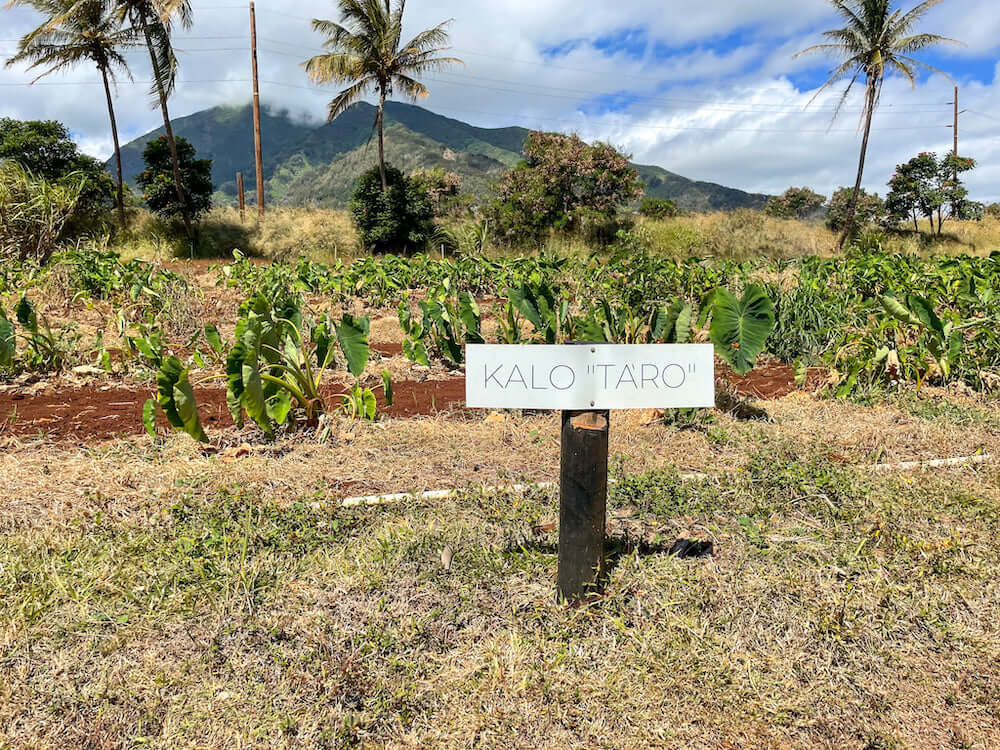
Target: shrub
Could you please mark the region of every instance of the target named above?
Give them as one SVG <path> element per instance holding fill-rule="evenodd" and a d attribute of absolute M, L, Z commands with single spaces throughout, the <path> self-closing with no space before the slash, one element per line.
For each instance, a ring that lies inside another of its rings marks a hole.
<path fill-rule="evenodd" d="M 856 210 L 856 226 L 860 227 L 871 224 L 883 224 L 886 219 L 886 209 L 885 204 L 878 194 L 868 192 L 862 189 L 859 194 Z M 832 231 L 842 231 L 847 221 L 847 212 L 853 192 L 853 188 L 844 187 L 837 190 L 830 199 L 829 203 L 826 224 Z"/>
<path fill-rule="evenodd" d="M 600 143 L 588 145 L 575 135 L 532 132 L 525 145 L 525 160 L 505 173 L 496 187 L 497 195 L 491 208 L 492 219 L 498 235 L 509 242 L 539 239 L 552 229 L 569 232 L 585 230 L 596 236 L 614 235 L 618 207 L 638 198 L 642 193 L 642 183 L 626 157 L 609 144 Z"/>
<path fill-rule="evenodd" d="M 81 198 L 85 177 L 79 175 L 73 183 L 67 175 L 62 181 L 53 183 L 41 177 L 36 177 L 13 161 L 0 162 L 0 262 L 6 263 L 30 261 L 43 265 L 59 247 L 67 224 L 72 218 Z"/>
<path fill-rule="evenodd" d="M 822 208 L 826 201 L 825 196 L 819 194 L 806 187 L 790 187 L 780 196 L 771 197 L 763 210 L 768 215 L 779 218 L 792 218 L 805 219 L 815 214 Z"/>
<path fill-rule="evenodd" d="M 79 152 L 77 144 L 72 141 L 68 131 L 61 123 L 54 121 L 22 121 L 0 117 L 0 163 L 8 160 L 16 163 L 30 174 L 36 183 L 54 188 L 62 187 L 77 195 L 73 208 L 61 225 L 59 239 L 68 239 L 85 234 L 104 231 L 110 224 L 110 212 L 114 204 L 114 182 L 110 174 L 98 160 Z"/>
<path fill-rule="evenodd" d="M 678 216 L 680 212 L 675 202 L 669 199 L 663 199 L 651 197 L 645 197 L 640 204 L 639 213 L 644 217 L 656 219 L 661 219 L 672 218 Z"/>
<path fill-rule="evenodd" d="M 427 193 L 418 182 L 412 180 L 390 165 L 386 165 L 387 190 L 383 192 L 379 169 L 375 167 L 364 173 L 359 179 L 349 206 L 359 232 L 361 244 L 367 249 L 376 252 L 421 252 L 434 232 L 433 211 Z"/>
<path fill-rule="evenodd" d="M 148 142 L 143 154 L 146 169 L 135 178 L 143 191 L 142 198 L 153 212 L 165 218 L 179 218 L 183 216 L 182 206 L 178 199 L 172 168 L 172 160 L 167 137 L 162 137 Z M 212 160 L 196 159 L 196 151 L 193 145 L 184 138 L 178 137 L 176 141 L 182 186 L 188 202 L 191 218 L 196 218 L 210 209 L 213 190 L 211 175 Z"/>
<path fill-rule="evenodd" d="M 1000 219 L 1000 203 L 995 202 L 984 207 L 984 213 L 985 215 L 996 219 Z"/>

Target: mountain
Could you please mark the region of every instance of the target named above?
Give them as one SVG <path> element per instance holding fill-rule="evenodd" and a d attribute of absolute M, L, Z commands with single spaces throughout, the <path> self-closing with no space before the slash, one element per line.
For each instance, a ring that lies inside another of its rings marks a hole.
<path fill-rule="evenodd" d="M 261 115 L 262 145 L 267 196 L 275 204 L 339 207 L 346 205 L 358 175 L 377 163 L 377 149 L 372 138 L 376 107 L 359 102 L 329 124 L 296 122 L 287 112 L 263 108 Z M 387 101 L 385 115 L 385 137 L 387 160 L 407 174 L 421 168 L 441 167 L 462 177 L 462 190 L 485 199 L 501 173 L 521 160 L 521 148 L 530 130 L 518 127 L 490 129 L 476 127 L 413 105 Z M 236 198 L 236 172 L 242 171 L 250 200 L 253 196 L 255 183 L 252 114 L 250 104 L 240 107 L 215 107 L 172 121 L 175 134 L 191 141 L 201 158 L 213 159 L 213 177 L 219 200 L 229 202 Z M 673 199 L 682 209 L 694 211 L 726 210 L 761 207 L 769 197 L 711 183 L 694 181 L 657 166 L 635 165 L 646 186 L 646 196 Z M 130 184 L 143 169 L 142 151 L 148 141 L 163 134 L 161 127 L 122 147 L 123 171 Z"/>

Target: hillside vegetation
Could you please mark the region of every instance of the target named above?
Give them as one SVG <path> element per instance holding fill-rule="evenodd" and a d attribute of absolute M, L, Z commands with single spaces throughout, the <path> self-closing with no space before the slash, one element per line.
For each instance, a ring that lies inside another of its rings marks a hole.
<path fill-rule="evenodd" d="M 313 205 L 330 208 L 345 207 L 357 178 L 378 161 L 372 135 L 375 107 L 360 102 L 328 124 L 298 122 L 286 112 L 265 110 L 261 113 L 266 197 L 281 205 Z M 485 130 L 416 106 L 391 101 L 386 103 L 386 143 L 388 160 L 406 173 L 419 168 L 443 167 L 463 177 L 463 190 L 484 201 L 501 171 L 520 161 L 522 145 L 530 131 L 520 126 Z M 191 141 L 202 158 L 213 159 L 213 177 L 220 201 L 231 202 L 236 198 L 235 172 L 243 171 L 248 190 L 253 187 L 254 168 L 251 105 L 240 107 L 215 107 L 172 121 L 177 135 Z M 768 197 L 706 182 L 695 182 L 657 166 L 635 165 L 646 185 L 646 196 L 673 199 L 682 210 L 713 211 L 763 207 Z M 148 141 L 162 134 L 162 127 L 136 139 L 122 148 L 123 172 L 129 183 L 143 170 L 142 151 Z"/>

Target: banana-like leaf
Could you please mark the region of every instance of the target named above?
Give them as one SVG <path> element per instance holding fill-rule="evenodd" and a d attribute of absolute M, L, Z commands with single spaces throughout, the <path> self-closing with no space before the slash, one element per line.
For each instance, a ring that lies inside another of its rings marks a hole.
<path fill-rule="evenodd" d="M 479 344 L 486 343 L 481 333 L 481 314 L 478 306 L 472 295 L 467 292 L 462 292 L 459 298 L 459 302 L 460 306 L 459 315 L 465 329 L 465 334 L 464 336 L 466 343 L 475 344 Z"/>
<path fill-rule="evenodd" d="M 647 337 L 648 343 L 663 343 L 667 332 L 671 327 L 670 314 L 670 310 L 666 307 L 662 305 L 657 305 L 654 310 L 650 319 L 648 336 Z"/>
<path fill-rule="evenodd" d="M 692 324 L 693 309 L 689 303 L 674 303 L 680 305 L 674 325 L 674 342 L 678 344 L 686 344 L 691 340 L 692 330 Z"/>
<path fill-rule="evenodd" d="M 243 391 L 240 401 L 246 413 L 262 430 L 269 438 L 273 437 L 273 431 L 267 411 L 267 395 L 264 389 L 260 369 L 259 355 L 261 350 L 258 330 L 257 326 L 250 326 L 244 336 L 244 342 L 246 346 L 246 353 L 241 364 L 241 371 Z"/>
<path fill-rule="evenodd" d="M 752 369 L 758 356 L 762 353 L 775 322 L 773 305 L 760 285 L 750 285 L 739 300 L 726 289 L 720 287 L 716 292 L 712 315 L 710 334 L 717 353 L 740 375 L 745 375 Z"/>
<path fill-rule="evenodd" d="M 22 327 L 32 333 L 37 333 L 38 329 L 37 315 L 33 305 L 27 297 L 22 296 L 15 309 L 15 313 L 18 321 Z"/>
<path fill-rule="evenodd" d="M 269 398 L 266 403 L 266 408 L 268 416 L 278 425 L 284 425 L 286 422 L 290 413 L 292 405 L 290 392 L 286 390 L 280 390 L 277 394 Z"/>
<path fill-rule="evenodd" d="M 507 296 L 508 300 L 521 315 L 530 322 L 538 333 L 543 333 L 548 324 L 543 319 L 542 314 L 537 305 L 530 288 L 526 285 L 522 285 L 521 289 L 515 289 L 511 288 L 507 290 Z"/>
<path fill-rule="evenodd" d="M 338 342 L 348 364 L 348 369 L 355 377 L 359 377 L 363 374 L 369 360 L 370 352 L 368 337 L 370 326 L 370 318 L 366 316 L 357 318 L 345 313 L 340 323 L 336 329 Z"/>
<path fill-rule="evenodd" d="M 207 443 L 209 441 L 200 422 L 194 393 L 185 370 L 180 380 L 174 385 L 174 401 L 176 405 L 177 411 L 181 418 L 186 432 L 198 441 Z"/>

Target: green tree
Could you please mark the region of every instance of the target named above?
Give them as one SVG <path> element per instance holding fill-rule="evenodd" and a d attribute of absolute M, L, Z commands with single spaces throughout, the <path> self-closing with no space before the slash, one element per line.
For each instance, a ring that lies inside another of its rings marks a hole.
<path fill-rule="evenodd" d="M 181 216 L 188 239 L 193 243 L 195 238 L 192 222 L 193 207 L 188 205 L 188 198 L 184 192 L 179 154 L 169 115 L 168 99 L 175 89 L 178 64 L 172 45 L 171 35 L 173 21 L 179 20 L 183 28 L 189 29 L 194 21 L 190 0 L 116 0 L 116 11 L 120 20 L 128 20 L 132 26 L 144 39 L 150 58 L 153 76 L 151 92 L 154 107 L 159 106 L 162 116 L 171 159 L 170 168 L 174 183 L 177 200 L 182 208 Z"/>
<path fill-rule="evenodd" d="M 412 76 L 442 69 L 450 64 L 463 62 L 456 58 L 439 56 L 446 48 L 449 37 L 446 28 L 451 20 L 419 33 L 408 42 L 401 45 L 405 0 L 398 0 L 394 8 L 391 0 L 336 0 L 341 17 L 340 22 L 312 19 L 312 29 L 328 37 L 323 46 L 330 52 L 312 57 L 303 63 L 306 73 L 318 84 L 350 84 L 331 101 L 328 108 L 328 122 L 332 120 L 373 89 L 378 95 L 378 111 L 375 124 L 378 136 L 379 168 L 383 191 L 388 189 L 383 137 L 384 103 L 397 90 L 412 101 L 428 96 L 428 89 Z"/>
<path fill-rule="evenodd" d="M 780 196 L 772 197 L 765 206 L 764 211 L 768 215 L 780 218 L 793 218 L 804 219 L 819 211 L 826 202 L 825 196 L 819 194 L 806 187 L 790 187 Z"/>
<path fill-rule="evenodd" d="M 114 206 L 115 185 L 112 177 L 99 161 L 80 152 L 65 126 L 55 121 L 22 121 L 0 117 L 0 162 L 9 159 L 28 171 L 35 180 L 43 180 L 48 183 L 70 187 L 79 192 L 71 216 L 62 229 L 62 237 L 75 236 L 104 227 L 110 209 Z"/>
<path fill-rule="evenodd" d="M 362 245 L 367 249 L 376 252 L 415 252 L 424 249 L 434 230 L 433 211 L 429 197 L 421 184 L 407 177 L 390 165 L 371 168 L 360 177 L 349 205 L 359 232 Z M 386 187 L 382 182 L 383 173 L 386 180 Z"/>
<path fill-rule="evenodd" d="M 985 215 L 996 219 L 1000 219 L 1000 203 L 994 202 L 984 207 L 984 211 Z"/>
<path fill-rule="evenodd" d="M 566 231 L 578 231 L 591 227 L 606 226 L 614 221 L 620 206 L 638 199 L 642 194 L 643 186 L 637 172 L 630 164 L 627 156 L 605 143 L 587 144 L 577 136 L 554 133 L 532 132 L 526 141 L 523 161 L 503 174 L 496 188 L 496 196 L 491 211 L 498 233 L 509 241 L 539 238 L 551 229 Z"/>
<path fill-rule="evenodd" d="M 968 200 L 968 191 L 957 176 L 975 168 L 976 164 L 973 159 L 958 157 L 951 152 L 939 159 L 935 153 L 923 152 L 904 164 L 899 164 L 888 184 L 890 191 L 885 202 L 891 218 L 897 221 L 913 219 L 914 230 L 919 230 L 918 217 L 922 216 L 929 221 L 931 232 L 941 234 L 946 215 L 944 207 L 950 205 L 950 217 L 956 219 L 974 219 L 982 217 L 982 205 Z"/>
<path fill-rule="evenodd" d="M 855 226 L 864 226 L 874 224 L 882 225 L 886 216 L 885 203 L 877 193 L 870 193 L 862 189 L 855 200 L 854 217 Z M 848 211 L 854 196 L 854 189 L 849 187 L 842 187 L 833 193 L 828 203 L 826 223 L 829 228 L 834 231 L 842 231 L 848 221 Z"/>
<path fill-rule="evenodd" d="M 639 209 L 641 215 L 649 218 L 660 219 L 670 218 L 678 216 L 680 212 L 675 202 L 669 199 L 663 199 L 652 197 L 646 197 L 641 202 Z"/>
<path fill-rule="evenodd" d="M 829 78 L 817 92 L 813 100 L 829 87 L 842 80 L 849 81 L 839 101 L 834 116 L 838 115 L 855 83 L 861 80 L 865 86 L 864 102 L 862 110 L 863 134 L 856 183 L 840 240 L 841 246 L 853 232 L 855 224 L 855 210 L 860 193 L 874 112 L 878 107 L 885 77 L 893 72 L 901 74 L 915 87 L 919 69 L 944 74 L 935 68 L 911 56 L 937 43 L 957 41 L 936 34 L 914 33 L 915 26 L 928 11 L 943 0 L 925 0 L 906 13 L 893 7 L 893 0 L 828 0 L 847 25 L 823 33 L 828 43 L 812 46 L 796 54 L 824 53 L 842 61 L 831 72 Z"/>
<path fill-rule="evenodd" d="M 176 137 L 175 146 L 181 175 L 182 187 L 186 200 L 184 204 L 179 203 L 171 171 L 173 155 L 166 135 L 148 142 L 143 154 L 146 170 L 135 178 L 143 191 L 143 198 L 152 211 L 167 218 L 197 217 L 210 209 L 213 187 L 211 175 L 212 161 L 207 159 L 196 159 L 196 151 L 193 145 L 183 137 Z"/>

